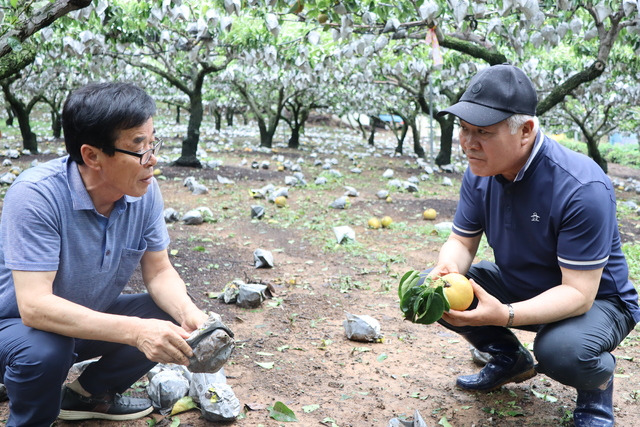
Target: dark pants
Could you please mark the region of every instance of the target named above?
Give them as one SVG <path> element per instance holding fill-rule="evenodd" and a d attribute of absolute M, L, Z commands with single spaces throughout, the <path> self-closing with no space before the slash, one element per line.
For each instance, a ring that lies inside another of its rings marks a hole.
<path fill-rule="evenodd" d="M 582 390 L 590 390 L 600 386 L 610 379 L 615 369 L 615 358 L 611 353 L 626 336 L 633 330 L 635 323 L 631 315 L 618 297 L 605 299 L 596 299 L 591 309 L 585 314 L 548 324 L 517 327 L 517 329 L 529 330 L 537 333 L 534 343 L 534 354 L 538 363 L 537 371 L 563 384 Z M 489 293 L 504 303 L 514 303 L 520 301 L 517 294 L 504 283 L 498 267 L 490 262 L 482 261 L 471 267 L 467 275 L 479 284 Z M 454 331 L 464 333 L 482 332 L 482 327 L 454 327 L 441 320 L 442 325 Z"/>
<path fill-rule="evenodd" d="M 83 387 L 92 394 L 110 393 L 122 393 L 151 369 L 156 364 L 146 358 L 144 354 L 134 347 L 121 344 L 98 341 L 75 339 L 39 330 L 25 326 L 19 318 L 0 319 L 0 372 L 7 389 L 10 402 L 10 414 L 6 427 L 20 426 L 48 427 L 56 420 L 60 409 L 61 387 L 67 377 L 70 368 L 74 363 L 102 356 L 99 360 L 87 366 L 79 379 Z M 121 295 L 106 312 L 115 314 L 145 318 L 154 318 L 173 321 L 168 314 L 161 310 L 153 301 L 147 293 L 134 295 Z"/>

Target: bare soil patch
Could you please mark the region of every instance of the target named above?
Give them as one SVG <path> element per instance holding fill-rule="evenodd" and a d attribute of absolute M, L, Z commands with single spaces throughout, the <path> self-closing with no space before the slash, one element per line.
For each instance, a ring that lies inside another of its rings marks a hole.
<path fill-rule="evenodd" d="M 401 181 L 422 174 L 412 157 L 390 155 L 384 148 L 357 159 L 339 150 L 320 152 L 319 158 L 336 157 L 342 177 L 324 186 L 313 186 L 314 179 L 323 173 L 321 166 L 314 166 L 309 145 L 299 152 L 281 148 L 267 152 L 238 148 L 210 153 L 212 157 L 224 159 L 221 168 L 198 170 L 159 165 L 163 174 L 159 178 L 166 205 L 182 213 L 202 205 L 211 208 L 217 221 L 192 227 L 179 222 L 170 224 L 172 261 L 189 285 L 189 293 L 201 308 L 222 314 L 224 322 L 233 330 L 238 344 L 231 360 L 224 368 L 228 383 L 246 409 L 233 426 L 325 425 L 330 426 L 386 426 L 392 417 L 412 418 L 415 410 L 433 427 L 444 418 L 453 426 L 551 426 L 572 425 L 570 419 L 575 402 L 575 391 L 540 375 L 523 383 L 509 385 L 494 393 L 467 393 L 455 388 L 455 376 L 476 372 L 467 343 L 439 325 L 417 325 L 403 320 L 398 307 L 396 285 L 404 271 L 432 266 L 443 239 L 435 230 L 433 224 L 452 220 L 455 211 L 460 173 L 437 173 L 419 184 L 420 193 L 391 190 L 392 203 L 377 198 L 375 193 L 389 183 L 381 175 L 389 167 Z M 634 332 L 615 353 L 618 359 L 614 398 L 618 426 L 640 426 L 639 396 L 638 331 Z M 277 171 L 278 155 L 291 159 L 303 158 L 302 169 L 309 186 L 289 188 L 288 207 L 279 209 L 264 199 L 252 199 L 250 190 L 272 183 L 279 188 L 290 171 Z M 248 282 L 269 283 L 275 291 L 275 297 L 252 311 L 223 303 L 213 297 L 236 277 Z M 384 338 L 383 343 L 363 343 L 347 340 L 344 331 L 345 312 L 370 315 L 380 321 Z M 210 426 L 197 409 L 171 417 L 152 414 L 157 425 Z M 299 422 L 283 423 L 270 418 L 268 408 L 279 400 L 293 410 Z M 354 186 L 360 193 L 346 210 L 331 209 L 327 205 L 344 193 L 344 185 Z M 356 243 L 337 246 L 331 227 L 345 224 L 356 230 Z M 57 426 L 149 426 L 150 417 L 134 422 L 58 422 Z M 273 252 L 276 267 L 269 269 L 255 269 L 252 254 L 258 247 Z M 638 240 L 638 215 L 621 220 L 624 241 Z M 395 221 L 389 229 L 372 230 L 366 227 L 368 217 L 390 215 Z M 190 175 L 209 188 L 207 195 L 192 195 L 182 183 Z M 260 221 L 250 218 L 250 205 L 262 204 L 268 213 Z M 423 221 L 421 214 L 429 206 L 439 211 L 436 221 Z M 251 162 L 270 160 L 270 169 L 252 169 Z M 533 333 L 517 331 L 524 343 L 533 343 Z M 131 291 L 143 289 L 138 275 L 131 282 Z M 0 405 L 0 419 L 7 419 L 7 402 Z M 350 150 L 367 154 L 368 146 L 358 144 Z M 233 180 L 233 185 L 218 184 L 217 175 Z M 611 166 L 611 173 L 623 177 L 628 171 Z M 444 176 L 454 181 L 452 188 L 440 185 Z M 273 369 L 265 369 L 256 363 L 273 362 Z M 638 196 L 621 192 L 620 199 L 633 199 Z M 363 170 L 358 174 L 349 172 L 356 165 Z M 22 158 L 26 164 L 35 156 Z"/>

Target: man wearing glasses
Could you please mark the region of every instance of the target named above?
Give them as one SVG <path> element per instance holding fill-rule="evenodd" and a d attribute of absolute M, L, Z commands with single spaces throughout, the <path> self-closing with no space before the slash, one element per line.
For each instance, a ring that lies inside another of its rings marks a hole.
<path fill-rule="evenodd" d="M 186 364 L 193 353 L 185 339 L 206 320 L 207 316 L 188 297 L 184 283 L 169 261 L 167 250 L 169 239 L 163 215 L 163 201 L 153 173 L 161 143 L 155 136 L 153 121 L 156 107 L 150 96 L 134 85 L 122 83 L 99 83 L 79 88 L 69 96 L 63 108 L 63 126 L 68 156 L 42 164 L 21 174 L 7 192 L 0 221 L 0 372 L 10 400 L 10 415 L 6 426 L 50 426 L 58 416 L 68 420 L 91 419 L 128 420 L 143 417 L 153 410 L 150 400 L 127 397 L 120 395 L 158 362 Z M 139 264 L 148 294 L 120 294 Z M 72 363 L 99 357 L 75 381 L 62 387 Z"/>

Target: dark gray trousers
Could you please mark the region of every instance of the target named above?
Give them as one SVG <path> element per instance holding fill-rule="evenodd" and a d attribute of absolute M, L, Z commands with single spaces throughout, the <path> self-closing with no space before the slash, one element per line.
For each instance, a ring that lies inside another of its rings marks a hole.
<path fill-rule="evenodd" d="M 98 341 L 75 339 L 25 326 L 19 318 L 13 319 L 0 319 L 0 376 L 8 390 L 10 414 L 5 427 L 49 427 L 58 416 L 60 409 L 61 388 L 73 363 L 101 356 L 99 360 L 88 365 L 80 377 L 80 382 L 85 389 L 93 394 L 100 394 L 105 392 L 122 393 L 136 381 L 147 373 L 156 363 L 147 359 L 143 353 L 134 347 L 122 344 Z M 115 314 L 173 321 L 170 316 L 159 308 L 148 294 L 120 295 L 107 312 Z"/>
<path fill-rule="evenodd" d="M 605 299 L 596 299 L 591 309 L 585 314 L 549 324 L 516 327 L 520 329 L 536 332 L 533 351 L 538 364 L 537 371 L 561 383 L 578 389 L 587 390 L 595 389 L 611 378 L 615 368 L 615 358 L 611 353 L 634 328 L 635 322 L 622 301 L 616 297 Z M 503 282 L 498 266 L 485 260 L 471 266 L 467 275 L 479 284 L 489 293 L 505 304 L 519 302 L 517 295 Z M 442 325 L 456 332 L 466 334 L 477 332 L 483 334 L 483 327 L 454 327 L 441 320 Z"/>

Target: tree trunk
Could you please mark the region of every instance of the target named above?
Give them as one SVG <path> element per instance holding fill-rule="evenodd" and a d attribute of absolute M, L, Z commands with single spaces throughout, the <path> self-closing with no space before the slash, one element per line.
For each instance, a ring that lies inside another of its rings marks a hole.
<path fill-rule="evenodd" d="M 222 120 L 222 116 L 221 112 L 217 109 L 214 109 L 213 113 L 215 124 L 215 129 L 218 131 L 222 130 L 221 129 Z"/>
<path fill-rule="evenodd" d="M 290 148 L 299 149 L 299 138 L 302 130 L 309 116 L 310 111 L 306 108 L 302 108 L 297 112 L 295 113 L 293 123 L 291 127 L 292 132 L 288 143 L 288 147 Z"/>
<path fill-rule="evenodd" d="M 588 154 L 602 169 L 606 174 L 608 171 L 608 165 L 606 161 L 602 156 L 598 148 L 597 141 L 593 138 L 585 135 L 586 137 L 586 142 L 588 149 Z"/>
<path fill-rule="evenodd" d="M 449 114 L 448 117 L 436 119 L 440 126 L 441 133 L 440 146 L 440 150 L 435 160 L 436 165 L 441 166 L 446 165 L 451 163 L 452 145 L 455 116 Z"/>
<path fill-rule="evenodd" d="M 401 154 L 403 153 L 403 144 L 406 137 L 406 135 L 408 131 L 408 126 L 405 121 L 402 127 L 401 134 L 398 138 L 397 134 L 396 137 L 398 143 L 396 147 L 395 152 Z M 395 124 L 396 123 L 392 122 L 392 126 L 393 126 L 395 131 Z M 393 117 L 392 115 L 392 119 L 393 121 Z"/>
<path fill-rule="evenodd" d="M 277 101 L 273 101 L 272 105 L 276 105 L 275 110 L 270 107 L 263 109 L 256 102 L 252 95 L 250 95 L 248 88 L 239 83 L 234 82 L 234 86 L 238 89 L 239 93 L 246 102 L 256 118 L 259 127 L 260 135 L 260 147 L 272 148 L 273 137 L 277 129 L 278 124 L 282 115 L 282 111 L 285 104 L 284 87 L 279 87 L 278 92 Z"/>
<path fill-rule="evenodd" d="M 272 147 L 273 136 L 274 136 L 281 118 L 285 103 L 285 90 L 282 86 L 278 92 L 278 99 L 276 104 L 277 106 L 275 112 L 273 116 L 269 117 L 269 124 L 267 132 L 268 134 L 268 140 L 263 140 L 261 135 L 261 146 Z M 270 144 L 268 145 L 263 145 L 263 142 Z"/>
<path fill-rule="evenodd" d="M 360 119 L 360 116 L 359 113 L 356 119 L 356 123 L 358 124 L 358 129 L 360 130 L 362 137 L 363 141 L 367 139 L 365 126 L 362 123 Z"/>
<path fill-rule="evenodd" d="M 14 115 L 12 110 L 10 106 L 6 106 L 5 108 L 7 113 L 7 119 L 5 120 L 5 124 L 8 126 L 13 126 Z"/>
<path fill-rule="evenodd" d="M 271 148 L 272 146 L 273 139 L 273 135 L 267 132 L 268 133 L 261 133 L 260 138 L 260 146 L 262 147 Z"/>
<path fill-rule="evenodd" d="M 200 92 L 195 91 L 190 97 L 190 114 L 187 131 L 187 135 L 182 144 L 182 149 L 181 156 L 172 164 L 179 166 L 197 167 L 199 168 L 203 166 L 197 157 L 197 149 L 199 141 L 200 131 L 203 115 L 203 111 L 202 96 Z"/>
<path fill-rule="evenodd" d="M 291 135 L 288 142 L 288 148 L 298 149 L 299 147 L 299 138 L 301 125 L 297 124 L 292 127 Z"/>
<path fill-rule="evenodd" d="M 440 150 L 435 159 L 435 163 L 439 166 L 446 165 L 451 163 L 453 132 L 454 124 L 456 117 L 451 114 L 441 117 L 437 116 L 438 111 L 434 110 L 433 113 L 433 119 L 439 124 L 441 133 L 440 142 Z M 430 104 L 424 96 L 420 95 L 417 99 L 419 105 L 423 113 L 430 117 L 432 110 L 431 112 Z M 450 104 L 457 102 L 464 92 L 462 92 L 455 94 L 451 94 L 447 96 Z"/>
<path fill-rule="evenodd" d="M 371 132 L 368 139 L 368 143 L 370 146 L 374 146 L 374 141 L 376 129 L 376 126 L 377 118 L 370 116 L 370 124 Z"/>
<path fill-rule="evenodd" d="M 418 127 L 416 122 L 415 121 L 409 124 L 412 130 L 414 147 L 414 151 L 417 156 L 424 159 L 425 157 L 425 152 L 421 144 L 420 137 L 420 131 Z"/>
<path fill-rule="evenodd" d="M 18 109 L 14 108 L 14 112 L 19 124 L 21 135 L 23 139 L 23 148 L 29 150 L 33 154 L 38 153 L 37 140 L 36 134 L 31 130 L 29 115 L 29 111 L 23 107 Z"/>
<path fill-rule="evenodd" d="M 62 134 L 62 124 L 61 115 L 57 112 L 52 110 L 50 114 L 51 118 L 51 123 L 52 131 L 54 138 L 60 138 Z"/>
<path fill-rule="evenodd" d="M 227 108 L 225 112 L 226 123 L 228 127 L 232 127 L 233 126 L 234 114 L 234 109 L 232 108 Z"/>
<path fill-rule="evenodd" d="M 187 136 L 187 138 L 182 141 L 182 151 L 181 156 L 172 163 L 172 165 L 199 168 L 203 167 L 196 155 L 197 147 L 199 141 L 191 137 Z"/>
<path fill-rule="evenodd" d="M 176 111 L 175 122 L 176 124 L 180 124 L 181 120 L 181 110 L 180 106 L 176 106 Z"/>
<path fill-rule="evenodd" d="M 36 134 L 31 130 L 30 117 L 31 108 L 35 105 L 35 99 L 27 106 L 11 92 L 10 86 L 10 82 L 5 80 L 2 85 L 2 89 L 5 96 L 5 100 L 9 104 L 14 116 L 18 121 L 19 126 L 23 142 L 23 148 L 34 154 L 38 152 Z"/>
<path fill-rule="evenodd" d="M 591 111 L 587 111 L 586 115 L 582 118 L 575 113 L 574 114 L 566 104 L 562 108 L 567 114 L 578 126 L 580 128 L 585 139 L 588 151 L 588 156 L 594 160 L 606 174 L 608 171 L 608 166 L 606 161 L 601 154 L 598 147 L 598 135 L 607 134 L 611 131 L 604 131 L 602 130 L 608 118 L 611 105 L 605 106 L 604 117 L 601 124 L 595 126 L 596 130 L 592 131 L 587 127 L 587 123 L 592 123 Z"/>
<path fill-rule="evenodd" d="M 260 134 L 260 146 L 263 147 L 272 148 L 273 134 L 271 134 L 267 128 L 265 121 L 260 116 L 257 118 Z"/>

